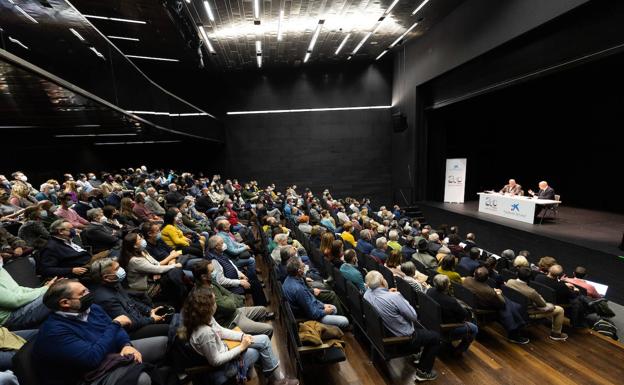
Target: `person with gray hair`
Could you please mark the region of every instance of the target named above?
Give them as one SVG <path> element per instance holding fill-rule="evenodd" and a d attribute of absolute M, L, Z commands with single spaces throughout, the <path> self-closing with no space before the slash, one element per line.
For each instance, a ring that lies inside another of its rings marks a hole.
<path fill-rule="evenodd" d="M 379 264 L 384 264 L 388 257 L 387 253 L 388 243 L 386 237 L 381 237 L 376 239 L 376 247 L 370 252 L 370 256 L 374 258 Z"/>
<path fill-rule="evenodd" d="M 273 250 L 271 253 L 271 256 L 275 262 L 277 264 L 281 263 L 280 253 L 282 248 L 288 246 L 288 235 L 284 233 L 279 233 L 274 236 L 274 241 L 275 241 L 277 245 Z"/>
<path fill-rule="evenodd" d="M 384 325 L 395 337 L 411 336 L 410 350 L 414 352 L 422 351 L 419 362 L 417 364 L 416 377 L 417 381 L 435 380 L 438 374 L 433 368 L 434 362 L 439 350 L 440 336 L 437 332 L 414 328 L 413 324 L 418 319 L 416 311 L 402 295 L 395 289 L 388 289 L 388 284 L 379 271 L 371 271 L 365 276 L 365 281 L 368 288 L 364 294 L 364 298 L 377 312 L 381 318 Z"/>
<path fill-rule="evenodd" d="M 164 216 L 166 212 L 165 210 L 158 201 L 158 193 L 156 189 L 150 186 L 146 191 L 145 203 L 145 207 L 155 214 L 159 216 Z"/>
<path fill-rule="evenodd" d="M 472 342 L 475 338 L 478 332 L 478 327 L 472 322 L 468 322 L 469 314 L 467 310 L 463 308 L 455 298 L 449 294 L 451 287 L 450 278 L 446 275 L 438 274 L 433 277 L 432 287 L 427 291 L 427 295 L 436 301 L 440 305 L 442 318 L 441 321 L 444 324 L 449 324 L 456 323 L 463 324 L 450 331 L 450 339 L 453 341 L 461 339 L 460 344 L 455 348 L 454 353 L 460 355 L 467 350 Z"/>
<path fill-rule="evenodd" d="M 335 326 L 344 329 L 349 326 L 349 322 L 347 318 L 337 314 L 338 310 L 336 306 L 331 304 L 326 304 L 317 299 L 305 282 L 305 265 L 299 257 L 293 257 L 286 263 L 286 269 L 288 276 L 285 280 L 282 287 L 284 296 L 291 307 L 295 315 L 303 316 L 308 319 Z M 320 289 L 314 289 L 315 291 Z"/>
<path fill-rule="evenodd" d="M 106 250 L 111 250 L 113 256 L 118 256 L 121 244 L 121 232 L 118 233 L 110 227 L 105 225 L 107 218 L 105 217 L 101 208 L 93 208 L 87 211 L 87 217 L 90 222 L 80 235 L 84 247 L 91 247 L 92 254 L 96 254 Z"/>
<path fill-rule="evenodd" d="M 449 248 L 443 244 L 438 233 L 432 231 L 429 235 L 428 240 L 429 242 L 428 251 L 431 255 L 435 256 L 439 253 L 450 254 L 451 252 Z"/>
<path fill-rule="evenodd" d="M 138 339 L 159 336 L 167 336 L 169 331 L 169 324 L 165 316 L 157 314 L 163 306 L 153 308 L 129 295 L 121 283 L 125 279 L 126 273 L 116 260 L 109 258 L 102 258 L 92 263 L 90 273 L 92 281 L 95 285 L 93 292 L 94 303 L 99 304 L 112 319 L 124 314 L 131 320 L 131 324 L 123 326 L 132 339 Z"/>
<path fill-rule="evenodd" d="M 91 254 L 81 247 L 73 242 L 73 239 L 76 235 L 76 231 L 70 222 L 64 219 L 60 219 L 53 222 L 50 227 L 50 232 L 51 236 L 46 245 L 40 252 L 39 266 L 42 276 L 50 278 L 56 276 L 70 278 L 76 278 L 84 275 L 87 271 L 86 267 L 91 259 Z"/>
<path fill-rule="evenodd" d="M 393 229 L 389 231 L 388 236 L 389 242 L 388 240 L 388 245 L 392 250 L 396 250 L 400 252 L 402 248 L 402 246 L 399 242 L 399 240 L 400 236 L 398 231 Z"/>
<path fill-rule="evenodd" d="M 375 248 L 372 244 L 371 242 L 372 236 L 371 230 L 367 229 L 364 229 L 360 231 L 360 236 L 356 244 L 356 249 L 364 254 L 370 254 L 373 249 Z"/>

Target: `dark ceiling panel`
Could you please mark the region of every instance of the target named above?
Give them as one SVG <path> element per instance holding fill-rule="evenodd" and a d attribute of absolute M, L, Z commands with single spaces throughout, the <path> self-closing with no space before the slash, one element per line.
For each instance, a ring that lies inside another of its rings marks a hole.
<path fill-rule="evenodd" d="M 214 20 L 209 19 L 203 0 L 163 0 L 159 2 L 147 0 L 122 0 L 112 1 L 90 0 L 73 0 L 74 5 L 84 14 L 143 20 L 148 22 L 144 25 L 115 22 L 99 19 L 90 19 L 105 35 L 138 37 L 140 42 L 114 40 L 125 54 L 179 59 L 186 63 L 195 65 L 199 62 L 196 46 L 200 35 L 198 27 L 203 25 L 214 51 L 211 55 L 204 44 L 203 61 L 207 68 L 221 70 L 257 69 L 256 40 L 261 42 L 262 67 L 297 66 L 302 65 L 319 20 L 325 21 L 307 63 L 337 63 L 349 60 L 373 61 L 418 20 L 423 19 L 405 38 L 415 38 L 425 32 L 459 5 L 464 0 L 430 0 L 416 15 L 411 14 L 423 2 L 399 0 L 388 14 L 387 10 L 395 0 L 293 0 L 257 1 L 260 6 L 259 19 L 254 18 L 254 0 L 208 0 Z M 178 9 L 195 35 L 195 41 L 182 33 L 180 23 L 176 21 L 175 12 L 166 12 L 163 4 L 170 5 L 169 9 Z M 353 56 L 354 50 L 369 32 L 374 32 L 370 37 Z M 349 38 L 338 55 L 334 53 L 348 34 Z M 278 30 L 281 26 L 282 40 L 278 41 Z M 142 60 L 134 59 L 135 63 L 141 65 Z M 384 20 L 378 25 L 378 20 L 385 15 Z M 284 16 L 280 21 L 281 10 Z"/>

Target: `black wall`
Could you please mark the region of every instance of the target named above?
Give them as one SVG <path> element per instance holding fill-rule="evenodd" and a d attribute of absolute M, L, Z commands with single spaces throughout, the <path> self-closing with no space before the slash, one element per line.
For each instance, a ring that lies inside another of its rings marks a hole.
<path fill-rule="evenodd" d="M 421 36 L 413 39 L 397 49 L 394 54 L 393 99 L 394 108 L 407 115 L 409 128 L 405 132 L 394 134 L 392 138 L 392 161 L 396 171 L 393 175 L 393 187 L 409 190 L 413 187 L 411 196 L 416 200 L 427 199 L 428 191 L 427 161 L 430 155 L 436 156 L 435 151 L 431 155 L 427 124 L 424 107 L 431 102 L 431 94 L 422 90 L 419 86 L 492 50 L 587 2 L 586 0 L 511 0 L 507 1 L 491 0 L 470 0 L 465 2 L 438 24 Z M 472 80 L 484 77 L 492 70 L 486 67 L 480 67 L 484 70 L 455 80 L 454 84 L 470 84 Z M 552 50 L 543 50 L 536 53 L 532 53 L 533 57 L 547 57 Z M 564 40 L 560 43 L 569 46 L 574 46 L 574 42 Z M 408 172 L 415 176 L 413 181 L 405 177 Z M 516 61 L 516 64 L 528 59 L 526 56 Z M 610 1 L 596 3 L 615 3 Z"/>
<path fill-rule="evenodd" d="M 274 182 L 281 188 L 291 184 L 308 187 L 317 192 L 330 187 L 335 196 L 368 196 L 377 202 L 389 203 L 392 195 L 390 186 L 392 169 L 390 161 L 392 123 L 390 109 L 374 110 L 336 111 L 253 115 L 230 115 L 225 118 L 227 142 L 227 174 L 244 179 L 253 178 L 264 184 Z M 230 111 L 314 108 L 390 105 L 391 89 L 391 71 L 387 68 L 370 65 L 365 67 L 347 66 L 325 70 L 321 69 L 286 71 L 239 76 L 228 81 L 228 99 Z"/>
<path fill-rule="evenodd" d="M 624 119 L 624 76 L 620 73 L 624 65 L 624 54 L 619 54 L 598 61 L 509 88 L 431 111 L 429 120 L 430 138 L 440 156 L 429 162 L 430 199 L 443 200 L 444 158 L 464 157 L 468 158 L 466 200 L 476 200 L 476 193 L 485 189 L 499 189 L 510 178 L 515 178 L 524 188 L 536 190 L 538 181 L 547 180 L 567 205 L 620 212 L 624 212 L 624 205 L 619 194 L 610 194 L 609 189 L 621 173 L 621 140 L 615 137 L 614 130 Z"/>

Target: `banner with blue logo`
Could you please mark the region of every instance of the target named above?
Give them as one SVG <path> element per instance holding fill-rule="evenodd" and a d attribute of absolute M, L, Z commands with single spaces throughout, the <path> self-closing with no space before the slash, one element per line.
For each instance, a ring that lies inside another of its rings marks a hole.
<path fill-rule="evenodd" d="M 467 158 L 446 159 L 446 170 L 445 187 L 444 202 L 459 203 L 464 203 L 466 170 Z"/>

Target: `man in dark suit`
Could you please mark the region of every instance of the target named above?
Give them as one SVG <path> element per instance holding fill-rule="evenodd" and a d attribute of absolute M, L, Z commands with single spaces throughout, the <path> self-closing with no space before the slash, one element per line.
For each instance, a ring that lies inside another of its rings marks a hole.
<path fill-rule="evenodd" d="M 40 252 L 40 262 L 38 266 L 43 277 L 56 277 L 77 278 L 83 276 L 87 271 L 86 265 L 90 262 L 91 256 L 87 251 L 72 241 L 76 234 L 75 230 L 69 222 L 63 219 L 59 219 L 51 224 L 50 229 L 51 237 L 46 245 Z"/>
<path fill-rule="evenodd" d="M 555 194 L 554 189 L 550 187 L 546 181 L 541 181 L 539 184 L 539 191 L 536 193 L 531 190 L 528 191 L 529 194 L 534 197 L 537 196 L 538 199 L 555 200 Z"/>

